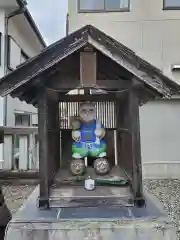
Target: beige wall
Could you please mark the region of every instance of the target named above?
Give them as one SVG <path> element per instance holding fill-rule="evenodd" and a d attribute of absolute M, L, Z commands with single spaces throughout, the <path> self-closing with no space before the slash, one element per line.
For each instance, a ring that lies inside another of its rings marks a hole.
<path fill-rule="evenodd" d="M 169 10 L 163 11 L 163 0 L 131 0 L 130 8 L 130 12 L 123 12 L 91 13 L 78 13 L 77 8 L 77 0 L 69 0 L 69 28 L 70 32 L 75 30 L 86 24 L 91 24 L 110 35 L 130 48 L 142 57 L 158 67 L 166 74 L 172 77 L 171 68 L 172 64 L 180 63 L 180 10 Z M 180 73 L 178 73 L 173 75 L 180 81 Z"/>
<path fill-rule="evenodd" d="M 159 100 L 150 102 L 141 107 L 140 108 L 140 120 L 141 142 L 141 151 L 143 166 L 143 178 L 180 178 L 180 152 L 179 148 L 180 138 L 180 130 L 179 126 L 180 112 L 180 99 L 174 99 L 170 101 L 168 100 Z"/>

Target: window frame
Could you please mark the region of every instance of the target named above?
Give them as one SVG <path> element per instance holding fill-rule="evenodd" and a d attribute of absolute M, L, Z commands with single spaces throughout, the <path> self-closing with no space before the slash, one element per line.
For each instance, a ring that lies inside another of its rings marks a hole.
<path fill-rule="evenodd" d="M 16 127 L 25 126 L 24 124 L 23 126 L 23 117 L 27 117 L 28 119 L 27 118 L 28 122 L 27 120 L 28 124 L 27 126 L 28 128 L 31 124 L 31 115 L 30 114 L 20 113 L 15 113 L 15 125 Z M 21 122 L 19 125 L 16 120 L 17 120 L 18 117 L 21 118 Z"/>
<path fill-rule="evenodd" d="M 128 6 L 127 8 L 111 9 L 105 9 L 105 8 L 101 10 L 102 9 L 96 10 L 81 10 L 80 7 L 80 0 L 77 0 L 77 5 L 78 13 L 99 13 L 114 12 L 130 12 L 130 1 L 132 0 L 128 0 Z M 105 0 L 104 1 L 105 3 Z"/>
<path fill-rule="evenodd" d="M 8 35 L 7 42 L 7 66 L 8 70 L 13 71 L 14 70 L 11 66 L 10 62 L 11 56 L 11 43 L 10 45 L 11 41 L 11 40 L 15 42 L 15 40 L 11 37 L 13 36 Z"/>
<path fill-rule="evenodd" d="M 173 7 L 169 6 L 166 6 L 166 0 L 163 0 L 163 10 L 180 10 L 180 5 L 178 6 L 171 6 Z"/>
<path fill-rule="evenodd" d="M 20 63 L 20 65 L 24 63 L 29 60 L 30 57 L 27 55 L 23 49 L 21 49 L 21 57 L 22 57 L 26 60 L 24 62 Z"/>
<path fill-rule="evenodd" d="M 30 57 L 26 53 L 16 41 L 11 35 L 8 35 L 7 49 L 8 53 L 6 54 L 8 54 L 7 59 L 7 67 L 9 71 L 13 71 L 14 70 L 23 64 L 27 61 L 28 61 Z M 25 59 L 26 57 L 26 61 L 17 65 L 15 68 L 11 67 L 11 61 L 10 63 L 11 59 L 11 41 L 13 41 L 19 48 L 21 52 L 20 59 L 21 61 L 21 57 L 22 55 Z"/>

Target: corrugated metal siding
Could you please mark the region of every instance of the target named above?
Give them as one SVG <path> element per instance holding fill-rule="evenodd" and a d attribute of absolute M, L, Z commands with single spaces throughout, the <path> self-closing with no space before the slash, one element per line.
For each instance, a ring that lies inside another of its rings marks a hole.
<path fill-rule="evenodd" d="M 111 101 L 105 101 L 107 102 L 101 101 L 103 102 L 95 102 L 96 106 L 96 115 L 98 120 L 99 120 L 104 124 L 105 128 L 111 129 L 115 129 L 116 127 L 116 106 L 115 102 Z M 78 116 L 79 106 L 79 102 L 61 102 L 59 103 L 60 115 L 60 129 L 71 129 L 71 121 L 72 117 L 77 116 Z"/>

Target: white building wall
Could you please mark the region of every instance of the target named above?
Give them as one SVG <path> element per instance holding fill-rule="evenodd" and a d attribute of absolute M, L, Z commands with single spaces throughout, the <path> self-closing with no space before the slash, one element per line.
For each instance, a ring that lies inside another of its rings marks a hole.
<path fill-rule="evenodd" d="M 14 70 L 21 62 L 21 50 L 23 50 L 29 57 L 33 57 L 39 53 L 43 48 L 43 47 L 39 42 L 31 27 L 23 16 L 22 14 L 9 20 L 8 29 L 8 35 L 13 38 L 14 42 L 10 50 L 10 58 Z M 6 126 L 15 126 L 15 113 L 21 113 L 30 114 L 31 121 L 29 122 L 32 123 L 37 124 L 37 109 L 32 106 L 18 100 L 19 99 L 14 99 L 7 95 L 7 107 L 5 111 L 5 98 L 0 98 L 0 124 L 2 127 L 5 123 L 5 113 L 6 115 Z M 12 169 L 14 159 L 13 158 L 13 140 L 12 136 L 5 136 L 4 144 L 0 144 L 0 162 L 4 159 L 4 163 L 0 165 L 5 169 Z M 20 137 L 20 145 L 19 150 L 20 154 L 19 161 L 19 168 L 25 170 L 25 166 L 33 166 L 29 159 L 30 158 L 28 154 L 29 148 L 32 144 L 32 137 L 25 136 L 24 139 Z M 0 73 L 0 77 L 4 76 L 4 50 L 5 28 L 5 11 L 7 11 L 0 6 L 0 22 L 1 44 L 1 58 Z"/>
<path fill-rule="evenodd" d="M 162 70 L 167 75 L 174 78 L 175 81 L 180 82 L 180 71 L 172 74 L 172 65 L 180 62 L 180 10 L 167 10 L 163 11 L 163 1 L 151 0 L 130 0 L 130 12 L 116 12 L 78 13 L 77 0 L 69 0 L 69 33 L 85 25 L 91 24 L 98 28 L 130 48 L 143 58 Z M 143 178 L 180 178 L 180 101 L 180 100 L 157 100 L 159 101 L 149 102 L 140 108 L 141 138 L 141 145 L 143 168 Z"/>
<path fill-rule="evenodd" d="M 12 49 L 11 55 L 12 61 L 16 63 L 16 67 L 17 66 L 20 64 L 21 64 L 20 58 L 21 54 L 21 50 L 22 50 L 30 57 L 32 57 L 36 55 L 40 52 L 40 48 L 38 52 L 34 50 L 32 43 L 26 37 L 26 36 L 25 32 L 21 32 L 18 28 L 18 26 L 14 24 L 13 19 L 12 17 L 12 20 L 9 21 L 8 34 L 10 36 L 14 39 L 17 44 L 16 49 Z M 24 103 L 26 102 L 21 102 L 20 100 L 16 98 L 14 99 L 9 96 L 8 95 L 7 104 L 7 125 L 10 126 L 14 126 L 15 124 L 15 113 L 18 112 L 23 112 L 31 114 L 37 114 L 37 109 L 31 105 Z M 17 52 L 17 48 L 19 51 L 20 52 Z"/>

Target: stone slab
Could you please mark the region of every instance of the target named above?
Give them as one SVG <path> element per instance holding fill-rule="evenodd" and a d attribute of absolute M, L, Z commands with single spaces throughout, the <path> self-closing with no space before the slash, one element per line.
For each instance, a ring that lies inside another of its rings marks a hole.
<path fill-rule="evenodd" d="M 147 194 L 147 205 L 143 208 L 136 208 L 135 206 L 129 207 L 114 207 L 110 206 L 106 207 L 94 207 L 86 208 L 88 207 L 68 208 L 54 208 L 47 210 L 41 210 L 36 207 L 36 202 L 38 195 L 38 189 L 37 187 L 24 205 L 13 218 L 7 229 L 6 239 L 9 240 L 47 240 L 56 240 L 60 239 L 65 240 L 85 239 L 90 240 L 105 240 L 109 239 L 114 240 L 147 240 L 176 240 L 176 231 L 173 227 L 171 222 L 163 211 L 160 204 L 151 196 Z"/>

